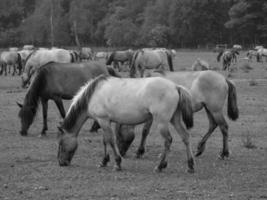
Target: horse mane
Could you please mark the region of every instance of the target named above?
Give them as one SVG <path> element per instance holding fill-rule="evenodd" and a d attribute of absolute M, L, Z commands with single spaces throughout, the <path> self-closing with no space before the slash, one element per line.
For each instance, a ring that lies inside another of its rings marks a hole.
<path fill-rule="evenodd" d="M 173 63 L 171 53 L 170 53 L 167 51 L 165 51 L 166 55 L 167 55 L 167 59 L 170 71 L 174 71 L 173 67 Z"/>
<path fill-rule="evenodd" d="M 108 58 L 106 62 L 106 65 L 111 65 L 111 64 L 114 59 L 115 53 L 117 52 L 113 51 Z"/>
<path fill-rule="evenodd" d="M 46 77 L 48 72 L 46 68 L 40 68 L 40 69 L 37 73 L 26 94 L 25 97 L 24 101 L 23 106 L 19 112 L 18 116 L 23 120 L 24 120 L 29 124 L 31 124 L 32 123 L 34 118 L 36 115 L 38 106 L 40 99 L 40 95 L 44 88 L 46 84 Z"/>
<path fill-rule="evenodd" d="M 30 57 L 34 55 L 38 50 L 35 50 L 33 51 L 29 54 L 25 60 L 25 63 L 27 63 L 27 62 L 30 58 Z"/>
<path fill-rule="evenodd" d="M 18 53 L 17 52 L 18 57 L 18 61 L 17 59 L 19 69 L 23 70 L 21 69 L 23 69 L 21 55 Z"/>
<path fill-rule="evenodd" d="M 105 75 L 101 75 L 88 82 L 82 87 L 80 89 L 76 95 L 74 96 L 68 112 L 63 122 L 62 127 L 67 130 L 71 130 L 82 112 L 86 111 L 90 102 L 90 101 L 100 82 L 102 82 L 108 79 L 109 76 Z"/>
<path fill-rule="evenodd" d="M 135 66 L 135 62 L 138 55 L 141 51 L 142 50 L 138 50 L 133 54 L 130 67 L 130 77 L 134 77 L 133 76 L 136 72 Z"/>

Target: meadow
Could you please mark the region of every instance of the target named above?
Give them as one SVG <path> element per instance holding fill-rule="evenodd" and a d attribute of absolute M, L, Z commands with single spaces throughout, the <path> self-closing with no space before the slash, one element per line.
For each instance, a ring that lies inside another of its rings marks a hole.
<path fill-rule="evenodd" d="M 267 199 L 267 85 L 267 63 L 258 63 L 254 60 L 246 66 L 248 61 L 243 59 L 246 52 L 242 52 L 229 77 L 235 83 L 237 90 L 240 115 L 239 119 L 233 122 L 226 118 L 229 125 L 229 136 L 230 158 L 223 160 L 219 159 L 218 155 L 222 147 L 222 134 L 217 128 L 207 143 L 206 149 L 202 156 L 196 158 L 196 171 L 193 175 L 186 172 L 187 167 L 186 162 L 185 148 L 179 136 L 171 129 L 173 142 L 168 159 L 169 163 L 167 168 L 161 173 L 154 173 L 153 169 L 158 161 L 158 156 L 162 148 L 162 142 L 160 134 L 152 127 L 152 133 L 148 137 L 146 154 L 140 159 L 135 158 L 135 152 L 139 143 L 142 125 L 136 127 L 136 139 L 122 162 L 122 172 L 112 172 L 113 160 L 105 169 L 96 166 L 101 160 L 103 151 L 101 130 L 97 133 L 90 133 L 89 130 L 93 120 L 88 120 L 81 130 L 79 137 L 79 147 L 69 167 L 59 167 L 57 159 L 57 124 L 62 120 L 54 103 L 49 102 L 47 137 L 42 138 L 38 137 L 42 127 L 42 114 L 40 109 L 34 122 L 29 131 L 28 137 L 19 136 L 20 123 L 18 116 L 19 109 L 15 101 L 23 102 L 26 90 L 21 88 L 21 79 L 17 76 L 0 76 L 0 199 L 6 200 L 53 199 L 104 199 L 121 200 L 128 199 L 135 200 L 146 199 L 150 200 L 163 199 L 241 199 Z M 174 61 L 175 70 L 191 70 L 191 65 L 197 58 L 201 58 L 209 62 L 212 68 L 225 75 L 225 72 L 220 71 L 222 65 L 215 60 L 218 53 L 194 51 L 178 51 Z M 206 132 L 208 128 L 208 120 L 203 110 L 195 114 L 195 125 L 190 131 L 192 138 L 192 147 L 195 152 L 198 142 Z M 70 101 L 64 101 L 65 109 L 69 107 Z"/>

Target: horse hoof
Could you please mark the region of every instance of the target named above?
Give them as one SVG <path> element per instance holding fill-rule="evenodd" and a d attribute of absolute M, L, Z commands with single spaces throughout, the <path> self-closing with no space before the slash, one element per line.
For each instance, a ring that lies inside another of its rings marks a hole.
<path fill-rule="evenodd" d="M 138 159 L 142 157 L 145 152 L 145 150 L 143 149 L 138 149 L 136 153 L 136 158 L 138 158 Z"/>
<path fill-rule="evenodd" d="M 229 158 L 230 154 L 229 152 L 223 152 L 219 154 L 219 159 L 224 160 L 228 158 Z"/>
<path fill-rule="evenodd" d="M 196 171 L 193 169 L 188 169 L 187 172 L 191 174 L 192 174 Z"/>

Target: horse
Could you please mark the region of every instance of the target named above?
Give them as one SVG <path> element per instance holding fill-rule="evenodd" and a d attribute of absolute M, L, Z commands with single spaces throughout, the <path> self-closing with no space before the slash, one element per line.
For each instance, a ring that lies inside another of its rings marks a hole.
<path fill-rule="evenodd" d="M 93 58 L 93 52 L 91 48 L 89 47 L 82 47 L 80 51 L 80 59 L 83 60 L 92 60 Z"/>
<path fill-rule="evenodd" d="M 133 50 L 129 49 L 130 50 L 120 51 L 113 51 L 108 58 L 106 62 L 106 65 L 111 65 L 112 61 L 113 63 L 113 67 L 114 69 L 117 68 L 119 72 L 120 70 L 120 63 L 123 64 L 125 62 L 129 62 L 129 66 L 131 63 L 131 62 L 134 52 Z"/>
<path fill-rule="evenodd" d="M 258 52 L 256 50 L 252 49 L 248 51 L 246 55 L 249 61 L 251 62 L 253 57 L 255 57 L 258 61 Z"/>
<path fill-rule="evenodd" d="M 193 63 L 192 67 L 192 71 L 203 71 L 208 70 L 210 69 L 210 65 L 206 61 L 199 58 L 197 58 L 197 60 Z"/>
<path fill-rule="evenodd" d="M 263 62 L 262 58 L 263 56 L 266 57 L 266 63 L 267 61 L 267 49 L 262 47 L 261 48 L 259 47 L 257 51 L 258 55 L 257 53 L 257 61 L 259 62 Z"/>
<path fill-rule="evenodd" d="M 109 52 L 96 52 L 94 58 L 96 60 L 104 59 L 107 60 L 110 56 L 111 53 Z"/>
<path fill-rule="evenodd" d="M 20 134 L 25 137 L 29 128 L 32 123 L 37 111 L 38 106 L 41 101 L 43 112 L 43 127 L 41 132 L 41 136 L 44 136 L 46 134 L 47 126 L 47 118 L 48 100 L 53 100 L 56 104 L 63 119 L 65 116 L 65 112 L 63 104 L 61 99 L 65 99 L 67 100 L 72 98 L 81 86 L 89 80 L 97 76 L 102 74 L 111 75 L 117 75 L 112 68 L 108 68 L 102 64 L 96 62 L 78 63 L 58 63 L 50 62 L 40 67 L 35 76 L 27 91 L 23 104 L 17 103 L 21 108 L 19 112 L 19 117 L 21 120 L 21 129 Z"/>
<path fill-rule="evenodd" d="M 24 45 L 22 49 L 25 50 L 34 50 L 34 45 Z"/>
<path fill-rule="evenodd" d="M 32 76 L 39 67 L 49 62 L 69 63 L 72 61 L 72 58 L 69 51 L 64 49 L 58 49 L 48 50 L 42 49 L 44 50 L 38 50 L 34 51 L 30 54 L 26 60 L 25 69 L 22 75 L 22 87 L 24 87 L 29 83 Z"/>
<path fill-rule="evenodd" d="M 229 157 L 228 132 L 228 125 L 226 121 L 223 112 L 224 103 L 225 105 L 227 100 L 228 102 L 227 110 L 229 119 L 233 120 L 233 121 L 237 120 L 239 116 L 239 112 L 237 104 L 237 99 L 236 88 L 234 84 L 229 80 L 217 72 L 211 71 L 185 72 L 164 72 L 156 72 L 149 74 L 152 76 L 159 76 L 167 79 L 175 83 L 183 86 L 188 89 L 192 96 L 192 100 L 193 112 L 198 112 L 204 108 L 206 112 L 209 123 L 209 128 L 207 132 L 198 144 L 196 156 L 200 156 L 204 152 L 207 141 L 218 125 L 223 137 L 223 146 L 222 150 L 220 154 L 220 158 L 224 159 L 225 157 Z M 117 136 L 118 144 L 121 155 L 125 155 L 132 141 L 128 138 L 132 138 L 133 132 L 133 127 L 117 132 Z M 145 150 L 145 144 L 146 138 L 149 132 L 152 122 L 148 121 L 143 128 L 141 141 L 137 151 L 136 152 L 136 157 L 139 158 L 144 154 Z M 124 132 L 126 131 L 130 131 L 130 133 Z"/>
<path fill-rule="evenodd" d="M 116 144 L 114 134 L 111 126 L 111 122 L 132 125 L 137 125 L 153 118 L 153 120 L 164 140 L 164 148 L 160 158 L 159 164 L 155 167 L 155 171 L 159 172 L 163 169 L 167 167 L 167 163 L 166 158 L 169 152 L 172 141 L 168 126 L 170 122 L 181 137 L 186 147 L 188 166 L 188 172 L 194 173 L 194 160 L 192 155 L 190 137 L 189 133 L 182 127 L 182 120 L 188 129 L 193 127 L 193 116 L 191 98 L 189 93 L 182 87 L 177 85 L 170 81 L 160 77 L 136 78 L 138 79 L 109 77 L 102 75 L 87 83 L 74 98 L 63 122 L 59 130 L 59 137 L 58 160 L 60 166 L 69 166 L 73 156 L 78 146 L 77 137 L 82 126 L 89 117 L 95 119 L 100 125 L 103 131 L 104 156 L 99 167 L 105 167 L 109 161 L 109 155 L 107 151 L 107 144 L 109 144 L 113 150 L 115 161 L 115 170 L 121 170 L 121 157 Z"/>
<path fill-rule="evenodd" d="M 222 57 L 223 62 L 223 66 L 222 70 L 227 70 L 229 73 L 230 69 L 230 66 L 232 62 L 237 62 L 237 55 L 239 55 L 239 52 L 235 49 L 231 49 L 229 50 L 225 50 L 220 52 L 217 57 L 217 61 L 220 62 L 220 58 Z"/>
<path fill-rule="evenodd" d="M 137 69 L 138 69 L 140 73 L 140 77 L 143 77 L 145 69 L 164 69 L 168 64 L 170 71 L 174 71 L 173 68 L 172 56 L 171 55 L 168 51 L 157 49 L 140 49 L 142 50 L 137 50 L 134 54 L 131 62 L 130 71 L 130 77 L 134 77 L 136 73 Z"/>
<path fill-rule="evenodd" d="M 19 76 L 22 72 L 23 67 L 22 62 L 22 60 L 20 54 L 16 51 L 3 51 L 0 56 L 0 58 L 2 65 L 2 72 L 3 70 L 5 71 L 5 75 L 7 75 L 6 70 L 7 72 L 7 67 L 10 74 L 11 73 L 11 69 L 13 66 L 13 71 L 12 75 L 14 76 L 16 73 L 18 67 L 19 73 L 18 72 Z"/>

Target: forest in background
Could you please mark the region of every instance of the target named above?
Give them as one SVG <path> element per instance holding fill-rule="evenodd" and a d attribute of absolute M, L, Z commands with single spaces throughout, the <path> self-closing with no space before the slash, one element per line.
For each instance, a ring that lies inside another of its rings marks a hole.
<path fill-rule="evenodd" d="M 33 44 L 37 46 L 72 46 L 76 45 L 91 46 L 132 47 L 149 46 L 153 47 L 160 46 L 176 48 L 193 48 L 211 46 L 218 44 L 240 44 L 246 46 L 258 44 L 267 45 L 267 0 L 0 0 L 0 47 L 15 46 L 26 44 Z"/>

